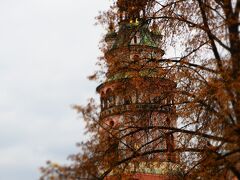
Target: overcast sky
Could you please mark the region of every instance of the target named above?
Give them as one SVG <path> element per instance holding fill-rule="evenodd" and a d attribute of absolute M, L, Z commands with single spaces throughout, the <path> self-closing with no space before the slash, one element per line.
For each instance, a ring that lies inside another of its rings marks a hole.
<path fill-rule="evenodd" d="M 111 0 L 0 0 L 0 180 L 29 180 L 38 179 L 39 175 L 38 167 L 43 166 L 48 159 L 59 162 L 65 162 L 68 155 L 78 151 L 74 144 L 84 139 L 83 132 L 83 124 L 74 110 L 70 109 L 72 104 L 85 104 L 88 98 L 92 96 L 96 96 L 95 91 L 96 83 L 88 81 L 86 77 L 92 73 L 96 69 L 95 62 L 100 53 L 98 49 L 98 43 L 104 30 L 99 26 L 94 26 L 95 21 L 94 17 L 98 14 L 98 11 L 106 9 L 110 4 Z"/>

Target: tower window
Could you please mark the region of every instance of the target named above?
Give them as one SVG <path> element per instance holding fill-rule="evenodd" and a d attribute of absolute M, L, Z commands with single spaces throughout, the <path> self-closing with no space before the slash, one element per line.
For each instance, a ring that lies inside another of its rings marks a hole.
<path fill-rule="evenodd" d="M 128 104 L 133 103 L 131 101 L 131 97 L 125 97 L 124 100 L 124 104 Z"/>
<path fill-rule="evenodd" d="M 138 37 L 134 36 L 134 44 L 137 44 L 137 38 Z"/>
<path fill-rule="evenodd" d="M 109 127 L 114 127 L 114 123 L 115 124 L 113 120 L 111 120 L 109 124 L 111 126 Z"/>
<path fill-rule="evenodd" d="M 111 96 L 109 98 L 109 107 L 110 107 L 114 106 L 115 102 L 114 103 L 114 98 L 115 97 Z"/>
<path fill-rule="evenodd" d="M 139 44 L 140 42 L 140 35 L 138 31 L 132 38 L 131 40 L 131 44 Z"/>

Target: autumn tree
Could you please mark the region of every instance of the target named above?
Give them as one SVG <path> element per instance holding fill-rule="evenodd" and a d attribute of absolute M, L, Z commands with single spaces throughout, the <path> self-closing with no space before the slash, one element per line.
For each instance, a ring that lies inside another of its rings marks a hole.
<path fill-rule="evenodd" d="M 171 78 L 178 85 L 174 90 L 174 102 L 178 122 L 176 127 L 154 124 L 130 123 L 122 129 L 112 129 L 99 121 L 99 108 L 92 99 L 86 107 L 75 106 L 76 110 L 81 113 L 87 125 L 86 127 L 92 138 L 87 142 L 80 144 L 81 150 L 78 154 L 69 156 L 73 164 L 66 166 L 60 166 L 49 162 L 48 166 L 42 169 L 42 178 L 53 176 L 74 179 L 86 178 L 91 179 L 102 179 L 114 171 L 123 172 L 128 164 L 150 155 L 160 153 L 163 149 L 135 148 L 125 139 L 135 134 L 148 131 L 160 131 L 165 132 L 154 140 L 159 141 L 168 134 L 174 134 L 177 140 L 176 147 L 172 150 L 180 155 L 179 167 L 182 171 L 181 178 L 192 179 L 230 179 L 235 178 L 240 179 L 240 33 L 240 0 L 167 0 L 147 0 L 148 6 L 145 13 L 146 20 L 152 28 L 158 27 L 162 36 L 162 43 L 163 49 L 176 48 L 180 53 L 179 58 L 169 53 L 165 58 L 157 59 L 151 59 L 147 62 L 156 61 L 164 68 L 163 74 Z M 117 7 L 115 3 L 108 11 L 101 14 L 97 20 L 102 24 L 118 27 Z M 126 157 L 115 155 L 122 151 L 114 149 L 118 143 L 123 144 L 128 153 Z M 149 119 L 152 114 L 142 114 L 140 119 Z M 145 147 L 154 142 L 146 142 L 140 146 Z M 136 0 L 135 4 L 136 8 L 141 2 Z M 134 121 L 129 113 L 129 122 Z M 106 65 L 104 57 L 101 64 Z M 106 51 L 104 43 L 102 51 Z M 108 70 L 108 66 L 102 70 Z"/>

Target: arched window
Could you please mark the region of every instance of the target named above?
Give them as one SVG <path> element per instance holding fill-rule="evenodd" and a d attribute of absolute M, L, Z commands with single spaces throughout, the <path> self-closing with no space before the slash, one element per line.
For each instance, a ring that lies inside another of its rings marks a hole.
<path fill-rule="evenodd" d="M 131 104 L 132 102 L 132 100 L 130 96 L 126 96 L 125 98 L 124 96 L 124 104 Z"/>
<path fill-rule="evenodd" d="M 138 32 L 135 34 L 134 35 L 131 40 L 131 43 L 129 44 L 135 45 L 140 43 L 140 38 L 141 40 L 140 35 L 140 33 Z"/>
<path fill-rule="evenodd" d="M 103 108 L 103 109 L 107 108 L 107 102 L 106 98 L 103 98 L 102 102 L 103 106 L 102 104 Z"/>
<path fill-rule="evenodd" d="M 161 99 L 162 100 L 160 96 L 157 96 L 153 98 L 151 102 L 154 103 L 159 104 L 157 103 L 161 103 Z"/>
<path fill-rule="evenodd" d="M 112 91 L 111 88 L 108 88 L 106 91 L 106 108 L 112 107 L 114 102 L 114 99 L 112 95 Z"/>
<path fill-rule="evenodd" d="M 120 100 L 119 96 L 115 96 L 115 105 L 120 105 Z"/>
<path fill-rule="evenodd" d="M 102 98 L 101 99 L 100 101 L 101 105 L 101 109 L 104 109 L 104 102 Z"/>
<path fill-rule="evenodd" d="M 108 97 L 109 105 L 109 107 L 111 107 L 115 105 L 115 100 L 114 95 L 113 97 L 112 95 Z"/>
<path fill-rule="evenodd" d="M 113 128 L 115 124 L 113 120 L 112 119 L 109 123 L 109 125 L 112 129 Z"/>
<path fill-rule="evenodd" d="M 139 103 L 143 103 L 144 101 L 144 95 L 141 91 L 138 95 L 137 102 Z"/>

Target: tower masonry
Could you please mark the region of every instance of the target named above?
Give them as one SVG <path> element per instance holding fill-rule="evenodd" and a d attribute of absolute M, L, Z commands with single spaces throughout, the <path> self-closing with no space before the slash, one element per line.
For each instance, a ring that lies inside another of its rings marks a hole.
<path fill-rule="evenodd" d="M 127 179 L 136 180 L 152 180 L 177 179 L 179 171 L 178 166 L 179 158 L 174 150 L 176 146 L 176 137 L 169 129 L 169 127 L 176 127 L 176 109 L 174 102 L 176 84 L 168 73 L 169 69 L 158 62 L 160 61 L 165 52 L 161 49 L 161 34 L 156 24 L 146 18 L 146 10 L 150 4 L 149 0 L 117 0 L 118 14 L 118 28 L 116 29 L 111 25 L 105 39 L 107 46 L 105 57 L 107 63 L 108 69 L 106 77 L 106 81 L 97 87 L 97 91 L 100 95 L 101 106 L 100 121 L 110 133 L 105 134 L 109 136 L 112 149 L 112 160 L 110 164 L 116 162 L 120 159 L 124 159 L 135 153 L 140 155 L 120 165 L 121 167 L 115 167 L 106 179 L 109 180 Z M 120 143 L 117 137 L 122 138 Z"/>

